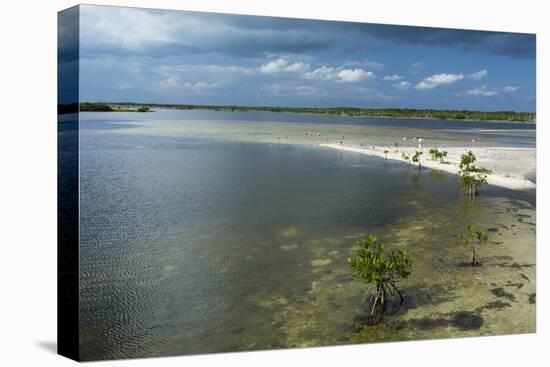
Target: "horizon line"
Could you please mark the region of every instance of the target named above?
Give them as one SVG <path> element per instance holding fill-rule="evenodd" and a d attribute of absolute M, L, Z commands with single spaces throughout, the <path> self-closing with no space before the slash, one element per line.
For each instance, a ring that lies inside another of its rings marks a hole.
<path fill-rule="evenodd" d="M 436 111 L 443 112 L 447 111 L 460 112 L 499 113 L 536 114 L 536 111 L 497 110 L 486 111 L 471 109 L 448 109 L 428 108 L 424 107 L 420 108 L 410 107 L 359 107 L 340 105 L 342 106 L 313 106 L 315 107 L 297 106 L 271 105 L 251 105 L 229 104 L 206 104 L 184 103 L 158 102 L 145 102 L 123 101 L 98 101 L 79 101 L 78 104 L 87 103 L 94 103 L 115 104 L 124 105 L 122 104 L 135 105 L 179 106 L 202 107 L 239 108 L 250 108 L 259 109 L 266 108 L 273 109 L 277 108 L 286 109 L 301 109 L 305 110 L 310 109 L 343 109 L 366 110 L 403 110 L 426 111 Z"/>

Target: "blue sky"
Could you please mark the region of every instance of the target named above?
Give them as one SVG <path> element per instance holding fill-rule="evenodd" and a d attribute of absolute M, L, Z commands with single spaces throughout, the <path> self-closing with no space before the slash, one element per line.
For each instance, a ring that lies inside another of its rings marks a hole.
<path fill-rule="evenodd" d="M 80 100 L 85 101 L 122 101 L 197 104 L 295 106 L 408 107 L 416 108 L 535 111 L 535 35 L 526 34 L 473 31 L 294 19 L 96 6 L 81 6 L 80 37 Z"/>

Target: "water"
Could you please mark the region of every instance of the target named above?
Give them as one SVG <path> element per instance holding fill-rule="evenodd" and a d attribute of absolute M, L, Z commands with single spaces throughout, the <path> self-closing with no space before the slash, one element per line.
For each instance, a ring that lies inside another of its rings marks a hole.
<path fill-rule="evenodd" d="M 478 123 L 425 120 L 364 119 L 290 114 L 160 110 L 152 113 L 81 113 L 81 262 L 80 266 L 81 356 L 85 360 L 249 350 L 367 342 L 534 331 L 534 305 L 528 302 L 534 291 L 534 194 L 488 187 L 474 205 L 466 205 L 461 197 L 456 177 L 424 171 L 373 157 L 319 148 L 316 143 L 345 136 L 350 140 L 383 145 L 402 136 L 422 136 L 440 145 L 460 145 L 475 136 L 482 145 L 534 147 L 534 131 L 523 125 L 483 124 L 480 132 Z M 354 280 L 346 261 L 357 239 L 368 232 L 380 236 L 391 249 L 408 247 L 415 262 L 414 274 L 401 285 L 407 300 L 399 314 L 376 326 L 361 324 L 359 305 L 364 287 Z M 459 231 L 472 219 L 491 229 L 496 244 L 482 251 L 484 266 L 474 270 L 460 266 L 467 254 L 457 243 Z M 321 132 L 321 137 L 304 137 L 304 130 Z M 507 322 L 513 314 L 518 324 Z"/>
<path fill-rule="evenodd" d="M 117 113 L 116 118 L 110 113 L 85 113 L 86 120 L 93 123 L 93 129 L 123 129 L 127 133 L 149 134 L 159 136 L 178 136 L 227 141 L 314 144 L 339 141 L 345 135 L 345 142 L 384 145 L 403 144 L 402 137 L 423 137 L 425 143 L 441 146 L 470 146 L 474 137 L 478 146 L 519 147 L 534 148 L 536 143 L 536 132 L 533 125 L 517 123 L 486 123 L 452 120 L 371 118 L 263 112 L 235 112 L 195 110 L 187 111 L 161 109 L 151 113 Z M 304 136 L 305 131 L 322 134 L 320 136 Z M 410 141 L 404 144 L 417 144 Z"/>

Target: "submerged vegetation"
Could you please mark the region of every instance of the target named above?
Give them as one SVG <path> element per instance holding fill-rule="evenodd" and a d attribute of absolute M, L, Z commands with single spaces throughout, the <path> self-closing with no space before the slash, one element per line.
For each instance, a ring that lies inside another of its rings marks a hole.
<path fill-rule="evenodd" d="M 472 199 L 479 194 L 478 189 L 482 186 L 487 183 L 486 175 L 478 173 L 477 174 L 473 173 L 465 172 L 460 175 L 459 179 L 462 191 L 466 194 L 466 196 Z"/>
<path fill-rule="evenodd" d="M 471 253 L 469 261 L 470 265 L 474 266 L 478 264 L 477 257 L 477 248 L 481 245 L 487 244 L 489 238 L 488 234 L 481 230 L 474 227 L 470 224 L 468 224 L 467 229 L 460 237 L 462 241 L 462 245 L 470 249 Z"/>
<path fill-rule="evenodd" d="M 365 237 L 357 242 L 357 251 L 355 256 L 348 259 L 350 266 L 355 270 L 357 279 L 362 282 L 371 286 L 364 296 L 362 302 L 363 306 L 368 297 L 368 301 L 367 306 L 371 317 L 383 316 L 387 311 L 388 302 L 393 299 L 395 301 L 398 299 L 400 305 L 403 301 L 403 297 L 396 284 L 399 279 L 405 279 L 411 274 L 412 268 L 412 261 L 406 250 L 400 250 L 386 255 L 384 245 L 378 241 L 377 237 L 370 235 Z"/>
<path fill-rule="evenodd" d="M 185 110 L 238 111 L 240 112 L 253 111 L 276 112 L 306 113 L 311 114 L 356 116 L 369 117 L 394 118 L 411 118 L 464 120 L 487 121 L 528 122 L 534 123 L 537 115 L 533 112 L 493 111 L 488 112 L 482 111 L 458 110 L 411 109 L 409 108 L 367 108 L 345 107 L 300 107 L 256 106 L 218 105 L 171 104 L 144 103 L 126 102 L 115 102 L 108 105 L 117 106 L 137 107 L 146 106 L 150 108 L 167 108 Z M 86 103 L 92 105 L 97 103 Z"/>

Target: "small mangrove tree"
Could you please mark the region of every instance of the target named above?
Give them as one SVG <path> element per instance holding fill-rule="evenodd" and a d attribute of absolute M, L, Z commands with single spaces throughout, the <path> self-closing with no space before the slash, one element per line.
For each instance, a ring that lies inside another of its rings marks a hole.
<path fill-rule="evenodd" d="M 421 157 L 423 153 L 422 151 L 415 151 L 415 153 L 412 157 L 412 162 L 416 163 L 418 164 L 418 168 L 419 170 L 423 168 L 422 167 Z"/>
<path fill-rule="evenodd" d="M 481 230 L 476 228 L 470 224 L 468 224 L 466 231 L 460 236 L 463 246 L 467 248 L 471 251 L 469 263 L 473 266 L 478 265 L 477 256 L 477 248 L 488 243 L 489 238 L 488 234 Z"/>
<path fill-rule="evenodd" d="M 462 191 L 471 199 L 478 195 L 478 189 L 487 183 L 487 174 L 491 174 L 491 171 L 483 167 L 475 167 L 476 157 L 471 150 L 467 153 L 462 155 L 459 165 L 459 180 Z"/>
<path fill-rule="evenodd" d="M 371 317 L 384 315 L 387 311 L 387 306 L 390 300 L 398 301 L 400 306 L 403 301 L 403 297 L 397 286 L 398 280 L 407 278 L 411 273 L 413 263 L 406 250 L 401 250 L 385 254 L 384 245 L 378 241 L 377 237 L 370 235 L 360 239 L 357 243 L 357 251 L 355 256 L 348 258 L 349 265 L 355 270 L 356 279 L 370 286 L 362 300 L 362 305 L 368 307 L 369 313 Z M 365 303 L 368 297 L 368 304 Z"/>
<path fill-rule="evenodd" d="M 445 163 L 444 158 L 449 154 L 447 153 L 449 152 L 440 150 L 437 148 L 433 148 L 429 150 L 429 153 L 434 161 L 440 160 L 440 163 Z"/>

